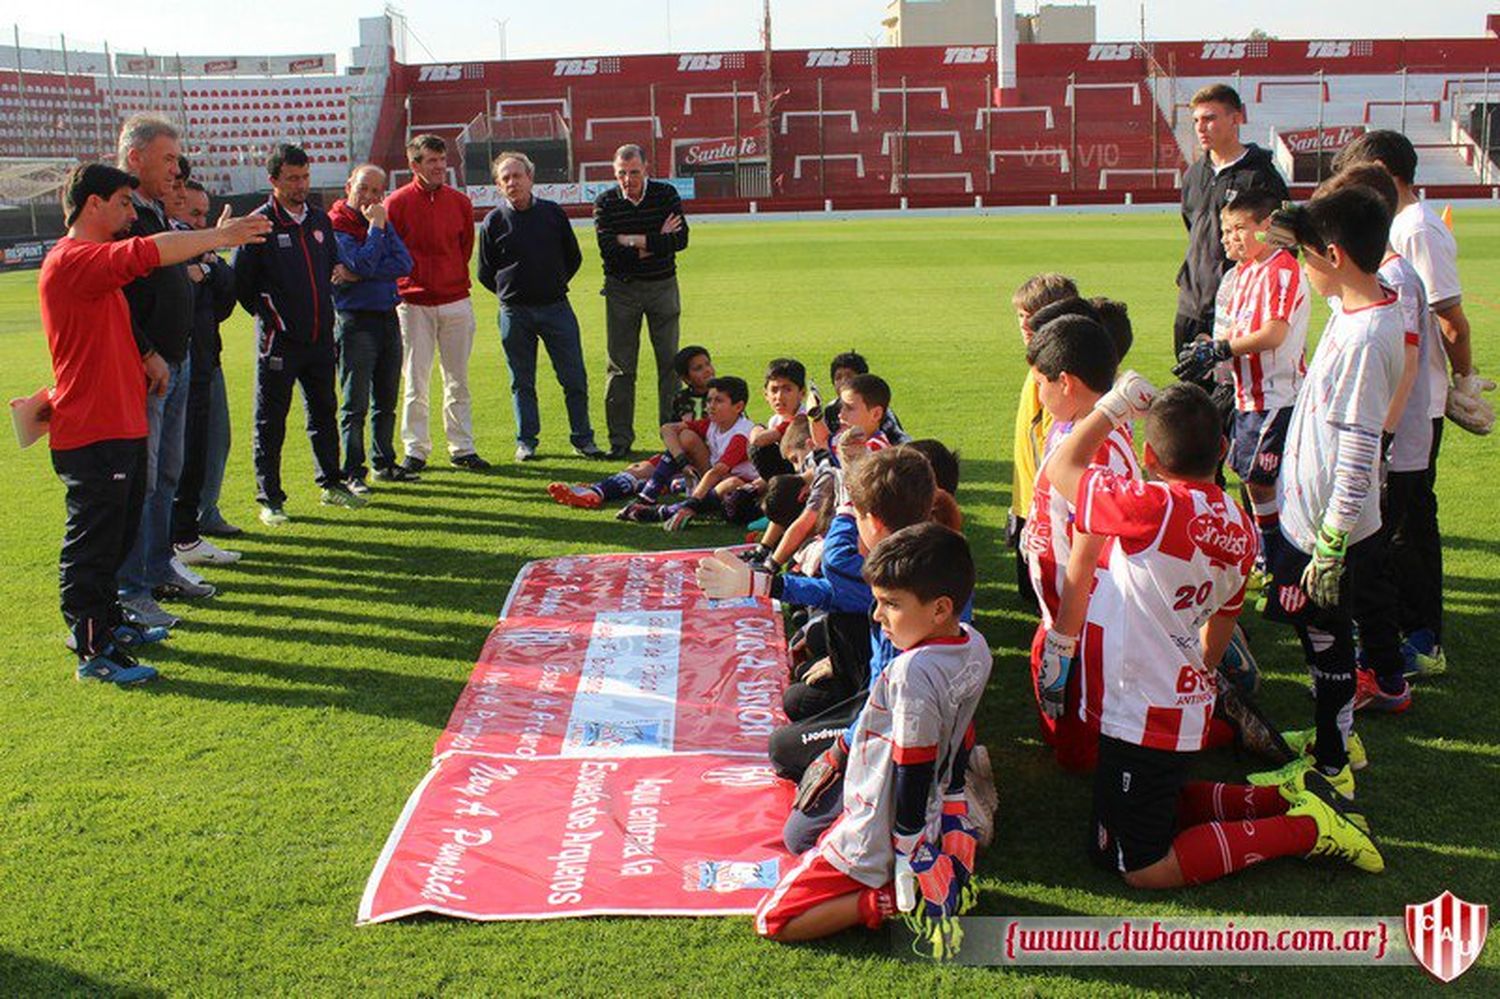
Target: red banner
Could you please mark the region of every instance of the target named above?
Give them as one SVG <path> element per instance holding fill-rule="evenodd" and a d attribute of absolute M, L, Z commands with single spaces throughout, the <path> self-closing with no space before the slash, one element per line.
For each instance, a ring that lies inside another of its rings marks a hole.
<path fill-rule="evenodd" d="M 372 923 L 424 911 L 477 919 L 531 919 L 613 913 L 690 915 L 748 913 L 786 867 L 781 835 L 793 787 L 775 778 L 766 762 L 767 738 L 784 721 L 780 703 L 788 671 L 780 617 L 766 600 L 711 601 L 698 590 L 692 572 L 702 551 L 556 558 L 527 564 L 514 582 L 503 612 L 434 751 L 434 766 L 409 800 L 369 881 L 358 920 Z"/>
<path fill-rule="evenodd" d="M 423 912 L 481 920 L 538 919 L 611 914 L 660 915 L 748 914 L 778 880 L 789 859 L 780 838 L 794 788 L 772 776 L 768 765 L 708 754 L 632 759 L 497 760 L 457 754 L 438 764 L 415 790 L 373 872 L 360 905 L 359 923 L 375 923 Z"/>

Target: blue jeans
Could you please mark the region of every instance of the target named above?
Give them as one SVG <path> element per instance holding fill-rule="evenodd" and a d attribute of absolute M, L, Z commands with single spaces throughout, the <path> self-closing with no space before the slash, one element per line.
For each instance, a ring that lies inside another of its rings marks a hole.
<path fill-rule="evenodd" d="M 501 304 L 499 314 L 499 329 L 510 373 L 518 442 L 534 448 L 538 443 L 540 425 L 535 383 L 538 341 L 545 345 L 563 392 L 570 425 L 570 440 L 575 447 L 583 448 L 595 443 L 588 408 L 587 376 L 582 353 L 578 321 L 566 298 L 547 305 L 535 306 Z"/>
<path fill-rule="evenodd" d="M 338 413 L 344 458 L 342 467 L 345 478 L 364 480 L 368 471 L 365 462 L 364 430 L 367 413 L 371 415 L 370 456 L 375 469 L 393 467 L 396 462 L 393 440 L 402 363 L 402 344 L 399 324 L 395 309 L 383 311 L 340 311 L 336 313 L 335 338 L 338 344 L 342 402 Z"/>
<path fill-rule="evenodd" d="M 199 521 L 201 526 L 220 527 L 226 523 L 218 507 L 231 440 L 230 419 L 223 369 L 218 367 L 211 378 L 212 391 L 209 414 L 208 441 L 204 478 L 199 504 Z"/>
<path fill-rule="evenodd" d="M 172 539 L 172 508 L 183 463 L 187 406 L 189 394 L 190 362 L 185 360 L 171 367 L 167 393 L 163 396 L 147 395 L 148 428 L 145 494 L 141 524 L 133 546 L 118 574 L 121 599 L 133 599 L 149 595 L 153 587 L 171 579 Z"/>

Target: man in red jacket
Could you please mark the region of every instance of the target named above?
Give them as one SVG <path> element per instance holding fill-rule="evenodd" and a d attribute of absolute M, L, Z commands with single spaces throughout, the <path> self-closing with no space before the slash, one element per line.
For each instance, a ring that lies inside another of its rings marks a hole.
<path fill-rule="evenodd" d="M 410 273 L 396 282 L 402 302 L 397 309 L 403 338 L 403 373 L 405 384 L 401 434 L 406 453 L 402 467 L 411 474 L 423 470 L 432 450 L 428 421 L 428 393 L 434 352 L 440 357 L 444 388 L 443 416 L 451 462 L 468 470 L 484 470 L 491 466 L 475 452 L 467 368 L 476 326 L 469 297 L 470 279 L 469 261 L 476 241 L 472 202 L 447 183 L 447 145 L 441 137 L 425 134 L 413 137 L 406 146 L 414 180 L 391 194 L 386 203 L 388 222 L 407 247 L 414 263 Z"/>
<path fill-rule="evenodd" d="M 125 685 L 154 680 L 156 671 L 133 660 L 132 648 L 166 638 L 166 629 L 126 623 L 117 593 L 116 578 L 140 526 L 146 487 L 147 387 L 164 394 L 168 372 L 152 346 L 137 344 L 123 287 L 156 269 L 194 260 L 213 250 L 263 241 L 270 222 L 255 216 L 231 220 L 227 207 L 217 226 L 199 231 L 167 231 L 147 237 L 123 238 L 137 217 L 132 195 L 138 179 L 114 167 L 94 162 L 75 167 L 64 184 L 62 202 L 68 231 L 44 259 L 38 283 L 41 323 L 48 342 L 54 376 L 49 423 L 52 464 L 66 490 L 67 519 L 59 566 L 62 611 L 78 656 L 77 678 Z"/>

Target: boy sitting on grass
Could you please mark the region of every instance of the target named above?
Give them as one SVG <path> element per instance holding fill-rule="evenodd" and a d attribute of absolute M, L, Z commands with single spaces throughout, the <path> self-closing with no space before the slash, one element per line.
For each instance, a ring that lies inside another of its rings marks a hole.
<path fill-rule="evenodd" d="M 761 479 L 768 482 L 774 475 L 793 473 L 796 467 L 784 458 L 781 452 L 780 443 L 788 425 L 802 411 L 806 389 L 806 373 L 804 365 L 795 359 L 782 357 L 769 361 L 764 378 L 764 396 L 772 412 L 764 427 L 757 427 L 751 435 L 750 454 Z"/>
<path fill-rule="evenodd" d="M 877 679 L 855 729 L 843 792 L 843 812 L 813 848 L 809 849 L 758 906 L 754 925 L 761 936 L 788 942 L 824 937 L 861 924 L 873 929 L 899 910 L 919 935 L 940 947 L 952 938 L 949 920 L 974 906 L 978 892 L 972 882 L 977 846 L 961 787 L 954 788 L 955 770 L 993 662 L 986 641 L 977 631 L 959 621 L 959 610 L 971 600 L 976 577 L 972 557 L 964 537 L 937 524 L 924 523 L 895 532 L 874 548 L 862 570 L 875 598 L 874 618 L 893 645 L 903 650 Z"/>
<path fill-rule="evenodd" d="M 1097 648 L 1102 691 L 1090 850 L 1095 862 L 1137 888 L 1163 889 L 1210 882 L 1270 857 L 1331 855 L 1372 873 L 1383 869 L 1384 862 L 1368 832 L 1344 813 L 1338 792 L 1316 770 L 1300 782 L 1264 787 L 1187 781 L 1192 755 L 1206 746 L 1217 685 L 1215 671 L 1233 632 L 1258 547 L 1250 517 L 1213 482 L 1225 449 L 1219 413 L 1209 395 L 1196 385 L 1176 383 L 1159 394 L 1140 375 L 1127 371 L 1051 455 L 1046 468 L 1056 490 L 1076 497 L 1078 530 L 1111 539 L 1091 602 L 1084 642 Z M 1113 431 L 1140 417 L 1145 419 L 1144 462 L 1154 481 L 1127 479 L 1094 465 L 1095 454 Z"/>
<path fill-rule="evenodd" d="M 833 385 L 834 398 L 819 407 L 819 413 L 830 435 L 837 434 L 840 428 L 840 393 L 854 377 L 870 373 L 870 366 L 865 357 L 856 351 L 851 350 L 835 355 L 830 364 L 830 379 Z M 911 440 L 893 410 L 887 409 L 881 425 L 880 430 L 891 443 L 904 443 Z"/>
<path fill-rule="evenodd" d="M 642 522 L 665 522 L 667 531 L 679 530 L 713 498 L 754 479 L 756 473 L 748 458 L 748 437 L 753 424 L 743 415 L 749 392 L 745 380 L 732 376 L 713 377 L 708 384 L 707 418 L 663 427 L 665 452 L 652 461 L 637 464 L 593 484 L 551 483 L 547 492 L 560 504 L 587 509 L 599 509 L 606 501 L 635 497 L 620 513 L 620 519 Z M 691 495 L 680 504 L 660 508 L 656 502 L 679 473 L 690 468 L 700 475 Z"/>
<path fill-rule="evenodd" d="M 675 423 L 705 418 L 708 383 L 716 374 L 709 351 L 701 345 L 690 345 L 679 350 L 673 361 L 674 369 L 682 384 L 672 400 L 671 409 Z"/>

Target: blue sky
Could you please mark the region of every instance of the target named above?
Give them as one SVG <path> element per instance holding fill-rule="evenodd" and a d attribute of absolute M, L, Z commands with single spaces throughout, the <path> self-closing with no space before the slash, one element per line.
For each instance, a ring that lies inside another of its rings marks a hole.
<path fill-rule="evenodd" d="M 556 0 L 549 4 L 494 0 L 424 0 L 403 4 L 414 38 L 412 61 L 458 61 L 499 58 L 499 20 L 505 20 L 509 58 L 758 48 L 761 0 L 636 0 L 627 4 L 597 0 Z M 98 48 L 107 35 L 114 50 L 193 54 L 271 54 L 333 51 L 343 66 L 356 39 L 356 21 L 381 9 L 367 0 L 329 0 L 293 6 L 166 0 L 148 5 L 145 16 L 123 17 L 117 0 L 69 0 L 65 3 L 19 7 L 4 20 L 19 19 L 25 45 L 66 32 L 70 48 Z M 1500 8 L 1500 0 L 1443 0 L 1418 6 L 1393 0 L 1264 0 L 1234 4 L 1196 0 L 1146 0 L 1147 33 L 1158 40 L 1241 37 L 1258 27 L 1284 38 L 1479 36 L 1487 13 Z M 864 44 L 879 33 L 885 0 L 772 0 L 773 32 L 778 49 Z M 1101 0 L 1097 3 L 1100 40 L 1134 39 L 1139 34 L 1139 0 Z M 1033 9 L 1035 0 L 1018 0 L 1019 11 Z"/>

